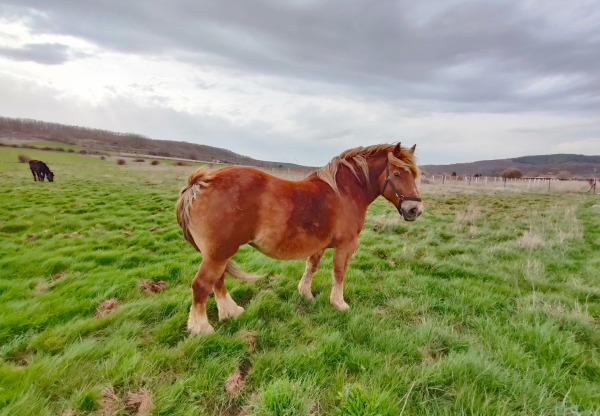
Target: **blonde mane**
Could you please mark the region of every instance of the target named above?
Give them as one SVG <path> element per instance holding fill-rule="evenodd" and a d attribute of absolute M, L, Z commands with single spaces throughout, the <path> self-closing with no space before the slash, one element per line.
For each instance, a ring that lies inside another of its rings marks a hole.
<path fill-rule="evenodd" d="M 363 182 L 356 170 L 357 166 L 360 170 L 365 183 L 370 191 L 371 185 L 369 178 L 369 167 L 366 159 L 374 154 L 383 152 L 387 153 L 389 162 L 410 172 L 416 179 L 420 174 L 414 155 L 407 149 L 402 147 L 400 158 L 395 157 L 392 153 L 395 146 L 394 144 L 381 144 L 364 147 L 359 147 L 347 150 L 332 159 L 328 164 L 316 171 L 316 175 L 333 189 L 337 193 L 339 193 L 336 177 L 339 166 L 343 165 L 349 168 L 359 182 Z"/>

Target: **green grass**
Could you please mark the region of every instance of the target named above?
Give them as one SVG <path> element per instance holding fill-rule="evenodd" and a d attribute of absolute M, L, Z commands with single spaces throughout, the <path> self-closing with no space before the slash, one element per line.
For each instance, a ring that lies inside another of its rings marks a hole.
<path fill-rule="evenodd" d="M 217 331 L 208 338 L 190 338 L 184 329 L 191 300 L 190 284 L 201 258 L 183 238 L 175 220 L 174 205 L 191 167 L 150 166 L 142 163 L 119 166 L 114 162 L 75 154 L 0 148 L 0 334 L 0 415 L 55 415 L 69 410 L 81 415 L 104 410 L 103 392 L 111 385 L 120 403 L 116 414 L 125 414 L 125 393 L 147 389 L 153 397 L 152 415 L 190 414 L 315 415 L 597 414 L 600 410 L 600 293 L 598 273 L 600 266 L 600 201 L 594 196 L 512 192 L 451 193 L 434 187 L 422 188 L 427 211 L 415 223 L 404 223 L 390 204 L 380 199 L 371 207 L 357 252 L 349 267 L 345 294 L 352 310 L 341 314 L 329 305 L 331 253 L 326 254 L 313 283 L 314 303 L 302 299 L 295 289 L 304 267 L 303 261 L 285 262 L 272 260 L 245 246 L 234 260 L 244 269 L 266 275 L 255 285 L 228 279 L 229 292 L 247 311 L 237 320 L 218 322 L 214 299 L 209 300 L 208 314 Z M 33 182 L 27 165 L 15 163 L 19 153 L 46 161 L 57 176 L 54 183 Z M 240 396 L 232 397 L 224 389 L 226 379 L 241 365 L 249 370 Z M 139 279 L 164 280 L 168 286 L 161 293 L 146 293 L 137 287 Z M 96 307 L 106 299 L 116 299 L 119 305 L 106 316 L 95 316 Z M 244 331 L 256 331 L 255 349 L 244 338 Z"/>

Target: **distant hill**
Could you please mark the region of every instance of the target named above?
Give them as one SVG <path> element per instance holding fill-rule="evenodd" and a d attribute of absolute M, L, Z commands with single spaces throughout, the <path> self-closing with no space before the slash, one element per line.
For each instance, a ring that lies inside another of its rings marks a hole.
<path fill-rule="evenodd" d="M 270 168 L 279 167 L 306 170 L 311 168 L 294 164 L 262 161 L 235 153 L 229 150 L 210 146 L 179 141 L 156 140 L 132 133 L 118 133 L 105 130 L 66 125 L 35 120 L 0 117 L 0 142 L 9 143 L 21 143 L 32 140 L 48 140 L 60 143 L 76 145 L 93 152 L 109 152 L 145 155 L 161 157 L 246 165 Z M 567 178 L 574 177 L 587 178 L 600 176 L 600 156 L 590 156 L 571 154 L 554 154 L 529 156 L 508 159 L 488 160 L 475 162 L 444 165 L 422 165 L 422 170 L 429 174 L 448 174 L 467 175 L 500 176 L 503 171 L 509 168 L 518 168 L 526 176 L 553 175 Z"/>
<path fill-rule="evenodd" d="M 461 163 L 445 165 L 423 165 L 420 169 L 429 174 L 446 174 L 450 175 L 454 172 L 458 175 L 474 175 L 479 174 L 485 176 L 500 176 L 505 169 L 512 168 L 517 168 L 527 177 L 544 176 L 548 175 L 566 178 L 590 178 L 600 176 L 600 156 L 591 156 L 572 154 L 553 154 L 549 155 L 536 155 L 507 159 L 487 160 L 468 163 Z"/>
<path fill-rule="evenodd" d="M 61 143 L 77 145 L 89 151 L 104 152 L 112 152 L 145 155 L 169 158 L 187 159 L 208 162 L 236 164 L 263 167 L 285 167 L 306 169 L 306 167 L 288 163 L 271 162 L 258 160 L 224 149 L 210 146 L 179 141 L 157 140 L 131 133 L 118 133 L 105 130 L 80 127 L 27 119 L 19 119 L 0 117 L 0 141 L 17 143 L 32 140 L 48 140 Z"/>

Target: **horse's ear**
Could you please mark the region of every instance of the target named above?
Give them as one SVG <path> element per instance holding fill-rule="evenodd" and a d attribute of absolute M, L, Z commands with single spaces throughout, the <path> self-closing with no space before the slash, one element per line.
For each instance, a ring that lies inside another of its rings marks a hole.
<path fill-rule="evenodd" d="M 411 154 L 414 154 L 416 149 L 416 144 L 414 144 L 409 150 Z"/>
<path fill-rule="evenodd" d="M 401 156 L 401 144 L 399 141 L 394 148 L 392 153 L 395 157 L 400 158 Z"/>

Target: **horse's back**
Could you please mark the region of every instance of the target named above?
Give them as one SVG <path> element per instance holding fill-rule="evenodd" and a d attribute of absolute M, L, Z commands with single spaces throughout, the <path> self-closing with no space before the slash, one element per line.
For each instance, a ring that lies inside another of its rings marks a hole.
<path fill-rule="evenodd" d="M 267 255 L 277 258 L 299 258 L 308 256 L 316 250 L 315 246 L 326 246 L 331 241 L 333 217 L 331 198 L 332 193 L 322 181 L 316 178 L 309 178 L 299 181 L 292 181 L 276 177 L 256 168 L 237 166 L 230 166 L 212 171 L 204 171 L 195 179 L 201 184 L 189 209 L 191 232 L 201 251 L 217 252 L 224 256 L 232 255 L 240 245 L 249 243 Z"/>

